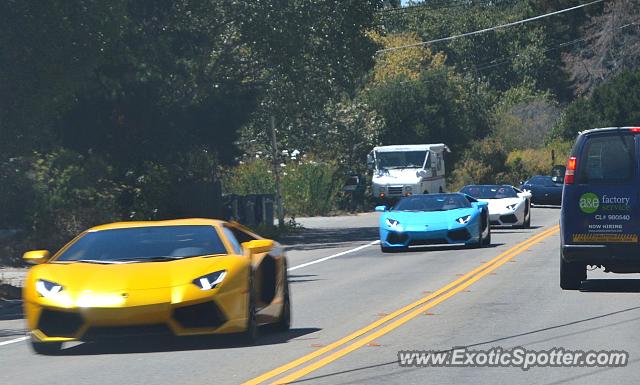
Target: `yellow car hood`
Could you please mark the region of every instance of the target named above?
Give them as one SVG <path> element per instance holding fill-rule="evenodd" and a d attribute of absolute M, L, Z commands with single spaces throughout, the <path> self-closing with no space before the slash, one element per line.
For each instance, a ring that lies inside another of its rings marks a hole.
<path fill-rule="evenodd" d="M 78 262 L 70 263 L 48 263 L 34 267 L 31 272 L 34 278 L 48 280 L 64 286 L 65 290 L 76 291 L 88 290 L 106 292 L 125 290 L 139 290 L 165 288 L 186 284 L 206 274 L 222 270 L 227 270 L 240 262 L 240 258 L 236 256 L 217 256 L 215 257 L 194 257 L 171 261 L 153 262 L 139 262 L 116 264 L 103 264 Z"/>

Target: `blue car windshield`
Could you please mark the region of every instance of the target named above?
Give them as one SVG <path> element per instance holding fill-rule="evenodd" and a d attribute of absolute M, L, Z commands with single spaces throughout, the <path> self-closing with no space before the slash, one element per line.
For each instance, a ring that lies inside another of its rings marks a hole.
<path fill-rule="evenodd" d="M 392 209 L 394 211 L 416 211 L 425 212 L 444 211 L 462 208 L 467 208 L 471 207 L 469 200 L 464 196 L 460 194 L 424 194 L 405 197 L 398 201 Z"/>
<path fill-rule="evenodd" d="M 93 262 L 136 261 L 171 260 L 197 256 L 227 254 L 227 251 L 223 244 L 214 227 L 206 225 L 181 225 L 177 226 L 159 226 L 137 227 L 104 230 L 86 233 L 63 252 L 55 261 L 72 261 L 89 260 Z"/>
<path fill-rule="evenodd" d="M 466 186 L 459 191 L 479 199 L 492 199 L 513 198 L 517 197 L 517 193 L 511 186 L 495 185 L 473 185 L 469 186 Z"/>

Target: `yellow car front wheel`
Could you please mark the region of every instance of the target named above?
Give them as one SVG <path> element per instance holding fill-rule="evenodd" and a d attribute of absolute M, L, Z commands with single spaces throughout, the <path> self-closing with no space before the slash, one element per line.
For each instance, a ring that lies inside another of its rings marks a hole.
<path fill-rule="evenodd" d="M 248 286 L 248 300 L 247 321 L 246 328 L 244 332 L 242 333 L 244 341 L 249 345 L 255 344 L 259 336 L 255 302 L 255 289 L 253 286 L 253 274 L 254 273 L 250 272 Z"/>
<path fill-rule="evenodd" d="M 281 314 L 277 324 L 276 323 L 276 328 L 281 331 L 288 331 L 291 326 L 291 315 L 290 294 L 289 290 L 288 277 L 285 269 L 284 285 L 283 306 Z"/>

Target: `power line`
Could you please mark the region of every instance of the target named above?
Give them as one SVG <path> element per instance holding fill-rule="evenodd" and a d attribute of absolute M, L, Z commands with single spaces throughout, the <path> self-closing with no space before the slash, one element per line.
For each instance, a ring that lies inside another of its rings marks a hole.
<path fill-rule="evenodd" d="M 442 2 L 433 2 L 431 1 L 418 4 L 395 8 L 396 7 L 392 7 L 384 8 L 375 12 L 380 15 L 388 13 L 403 13 L 421 9 L 430 10 L 434 10 L 456 8 L 470 6 L 479 6 L 498 5 L 502 4 L 494 4 L 494 2 L 490 0 L 482 1 L 468 1 L 460 0 L 462 1 Z"/>
<path fill-rule="evenodd" d="M 529 18 L 513 22 L 492 27 L 456 35 L 435 39 L 428 41 L 382 49 L 375 52 L 378 54 L 403 49 L 408 48 L 412 48 L 445 41 L 449 41 L 464 37 L 466 37 L 506 28 L 513 26 L 518 25 L 537 20 L 547 17 L 571 11 L 582 8 L 605 1 L 606 0 L 596 0 L 588 3 L 576 6 Z"/>
<path fill-rule="evenodd" d="M 604 31 L 586 37 L 575 39 L 570 41 L 564 42 L 554 47 L 549 48 L 542 51 L 544 53 L 556 50 L 583 42 L 588 41 L 601 36 L 608 32 Z M 506 64 L 510 63 L 514 59 L 520 57 L 520 54 L 516 54 L 516 55 L 498 60 L 491 61 L 475 67 L 476 71 L 480 72 L 484 70 L 500 66 Z M 640 19 L 638 19 L 633 22 L 618 27 L 614 29 L 614 33 L 620 30 L 633 26 L 639 26 Z M 465 70 L 470 68 L 466 67 Z"/>

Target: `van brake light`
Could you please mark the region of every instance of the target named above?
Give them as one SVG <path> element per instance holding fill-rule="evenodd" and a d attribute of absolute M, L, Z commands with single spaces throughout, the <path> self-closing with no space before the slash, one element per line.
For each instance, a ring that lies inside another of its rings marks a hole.
<path fill-rule="evenodd" d="M 577 163 L 577 159 L 574 155 L 568 159 L 565 176 L 564 180 L 566 185 L 567 184 L 573 184 L 574 182 L 575 172 Z"/>
<path fill-rule="evenodd" d="M 630 128 L 630 131 L 633 133 L 640 133 L 640 127 L 634 127 Z"/>

